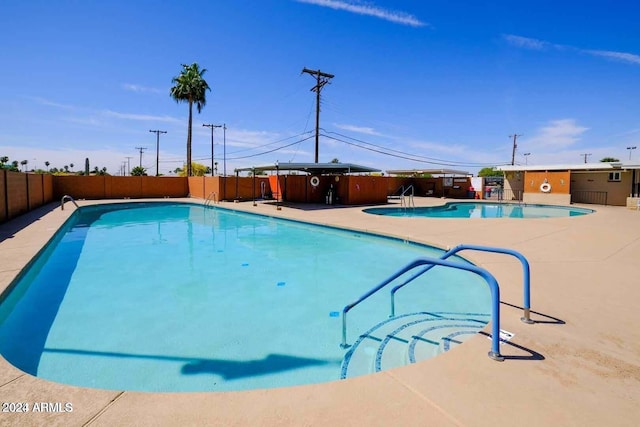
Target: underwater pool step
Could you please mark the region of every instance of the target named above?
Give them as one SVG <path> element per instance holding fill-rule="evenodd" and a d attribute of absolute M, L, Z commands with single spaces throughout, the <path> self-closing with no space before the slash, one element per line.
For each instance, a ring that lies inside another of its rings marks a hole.
<path fill-rule="evenodd" d="M 433 357 L 448 350 L 461 343 L 465 339 L 481 330 L 487 322 L 476 317 L 466 317 L 459 315 L 450 315 L 446 316 L 425 312 L 407 314 L 388 319 L 376 325 L 364 334 L 359 337 L 344 357 L 341 371 L 341 379 L 363 375 L 405 365 Z"/>

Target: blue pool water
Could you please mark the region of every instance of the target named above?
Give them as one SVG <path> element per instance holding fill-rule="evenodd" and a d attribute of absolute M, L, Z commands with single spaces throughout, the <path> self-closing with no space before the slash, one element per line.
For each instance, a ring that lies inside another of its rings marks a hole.
<path fill-rule="evenodd" d="M 438 249 L 388 238 L 190 204 L 170 203 L 130 203 L 87 207 L 77 210 L 0 302 L 0 353 L 12 364 L 30 374 L 61 383 L 115 390 L 174 391 L 247 390 L 339 380 L 346 350 L 340 349 L 342 308 L 417 256 L 441 256 Z M 396 313 L 432 312 L 447 313 L 479 313 L 487 323 L 491 299 L 485 282 L 470 273 L 437 267 L 396 294 Z M 389 292 L 383 291 L 349 312 L 349 342 L 354 342 L 359 335 L 386 320 L 389 314 Z"/>
<path fill-rule="evenodd" d="M 544 205 L 537 205 L 506 203 L 484 203 L 462 202 L 453 202 L 440 206 L 430 207 L 404 208 L 390 207 L 365 209 L 364 212 L 377 215 L 407 217 L 452 218 L 551 218 L 577 216 L 588 214 L 594 210 L 584 208 Z"/>

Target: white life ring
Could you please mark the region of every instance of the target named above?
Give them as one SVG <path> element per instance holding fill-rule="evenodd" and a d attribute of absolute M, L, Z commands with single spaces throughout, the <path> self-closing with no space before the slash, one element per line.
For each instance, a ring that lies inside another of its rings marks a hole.
<path fill-rule="evenodd" d="M 540 185 L 540 191 L 545 193 L 549 193 L 550 192 L 552 187 L 551 186 L 549 183 L 545 182 Z"/>
<path fill-rule="evenodd" d="M 314 187 L 317 187 L 319 185 L 320 181 L 318 177 L 316 176 L 312 176 L 310 180 L 310 184 Z"/>

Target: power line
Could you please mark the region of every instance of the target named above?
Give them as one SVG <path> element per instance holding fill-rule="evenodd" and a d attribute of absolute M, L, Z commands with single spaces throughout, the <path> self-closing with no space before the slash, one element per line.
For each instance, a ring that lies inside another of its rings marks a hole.
<path fill-rule="evenodd" d="M 310 139 L 312 138 L 312 136 L 308 136 L 308 137 L 302 139 L 294 142 L 274 149 L 259 153 L 251 155 L 244 156 L 238 157 L 231 157 L 228 159 L 235 160 L 242 159 L 260 156 L 266 154 L 281 150 L 300 143 Z"/>
<path fill-rule="evenodd" d="M 429 163 L 453 166 L 476 166 L 480 167 L 485 166 L 494 166 L 496 163 L 471 163 L 459 162 L 451 160 L 428 157 L 393 149 L 365 141 L 335 132 L 328 131 L 324 130 L 328 133 L 341 136 L 357 142 L 375 147 L 386 151 L 370 150 L 389 156 L 408 159 L 416 161 L 424 161 L 425 163 Z M 323 136 L 361 148 L 368 149 L 367 147 L 364 147 L 344 141 L 338 138 L 332 138 L 328 135 L 322 134 Z M 400 154 L 398 156 L 389 153 L 391 152 Z"/>
<path fill-rule="evenodd" d="M 587 157 L 593 155 L 590 153 L 582 153 L 584 154 L 580 154 L 580 156 L 584 156 L 584 163 L 587 163 Z"/>
<path fill-rule="evenodd" d="M 471 167 L 484 166 L 481 164 L 464 163 L 452 162 L 448 162 L 444 161 L 440 162 L 431 160 L 425 160 L 418 158 L 422 156 L 417 156 L 408 154 L 406 155 L 394 154 L 378 149 L 367 147 L 351 142 L 347 141 L 324 134 L 322 135 L 330 139 L 342 142 L 346 144 L 355 146 L 363 149 L 381 154 L 388 156 L 417 162 L 422 163 L 432 164 L 442 166 L 464 166 Z M 488 165 L 494 166 L 497 164 L 493 163 Z"/>
<path fill-rule="evenodd" d="M 317 82 L 315 86 L 310 90 L 316 92 L 316 121 L 315 144 L 315 163 L 318 163 L 319 151 L 319 126 L 320 104 L 320 94 L 322 89 L 331 79 L 335 77 L 334 75 L 328 73 L 324 73 L 319 70 L 310 70 L 305 67 L 302 71 L 302 73 L 307 73 L 315 77 Z"/>

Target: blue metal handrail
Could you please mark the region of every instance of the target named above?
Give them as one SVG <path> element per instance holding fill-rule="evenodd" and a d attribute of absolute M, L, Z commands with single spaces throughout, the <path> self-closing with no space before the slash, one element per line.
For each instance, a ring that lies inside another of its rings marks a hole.
<path fill-rule="evenodd" d="M 349 346 L 346 341 L 347 331 L 346 321 L 348 311 L 403 274 L 421 265 L 428 265 L 431 267 L 438 265 L 458 269 L 465 270 L 479 275 L 486 280 L 491 292 L 492 304 L 492 345 L 491 350 L 488 354 L 491 359 L 498 361 L 503 361 L 504 357 L 500 355 L 499 349 L 500 315 L 500 296 L 498 283 L 494 277 L 485 269 L 468 264 L 463 264 L 436 258 L 418 258 L 369 291 L 354 302 L 344 307 L 342 314 L 342 339 L 341 348 L 348 348 Z"/>
<path fill-rule="evenodd" d="M 461 244 L 449 250 L 439 258 L 444 260 L 457 253 L 463 250 L 475 250 L 487 252 L 500 253 L 514 256 L 519 259 L 523 267 L 523 303 L 524 315 L 521 319 L 524 323 L 531 324 L 535 323 L 530 318 L 530 267 L 528 262 L 524 256 L 518 252 L 510 249 L 475 245 Z M 435 266 L 433 264 L 426 267 L 415 274 L 402 283 L 391 289 L 391 317 L 395 317 L 395 293 L 400 289 Z"/>

